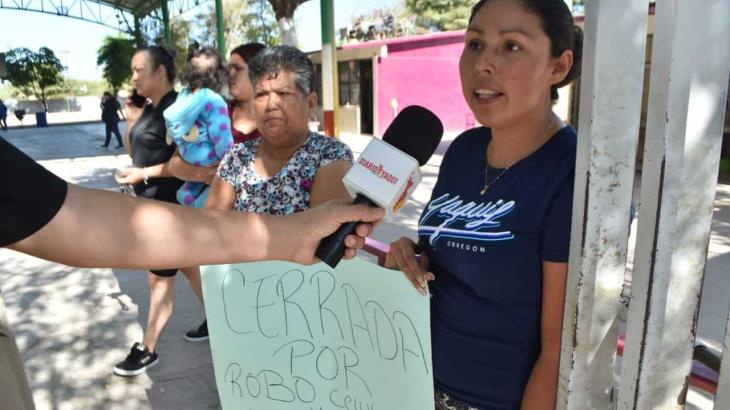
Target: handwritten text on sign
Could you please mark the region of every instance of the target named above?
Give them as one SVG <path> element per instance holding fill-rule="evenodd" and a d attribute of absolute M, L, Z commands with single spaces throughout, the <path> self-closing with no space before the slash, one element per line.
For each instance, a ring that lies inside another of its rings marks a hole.
<path fill-rule="evenodd" d="M 428 298 L 419 294 L 400 272 L 387 270 L 360 259 L 340 262 L 335 271 L 323 264 L 305 266 L 284 262 L 263 262 L 205 267 L 203 273 L 205 304 L 218 391 L 224 409 L 276 410 L 281 409 L 337 409 L 360 410 L 390 409 L 417 410 L 433 408 L 433 392 Z"/>

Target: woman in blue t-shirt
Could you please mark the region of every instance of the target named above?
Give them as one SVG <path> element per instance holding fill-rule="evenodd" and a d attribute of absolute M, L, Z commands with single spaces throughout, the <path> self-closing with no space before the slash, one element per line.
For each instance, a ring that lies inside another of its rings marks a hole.
<path fill-rule="evenodd" d="M 563 0 L 480 0 L 473 8 L 459 65 L 463 94 L 481 127 L 464 132 L 451 145 L 444 158 L 432 196 L 419 221 L 419 244 L 405 237 L 392 244 L 385 266 L 402 270 L 418 289 L 425 293 L 427 280 L 431 280 L 431 321 L 436 409 L 553 409 L 556 395 L 569 242 L 576 145 L 576 132 L 551 111 L 559 88 L 569 83 L 580 74 L 581 32 L 575 28 L 571 13 Z"/>

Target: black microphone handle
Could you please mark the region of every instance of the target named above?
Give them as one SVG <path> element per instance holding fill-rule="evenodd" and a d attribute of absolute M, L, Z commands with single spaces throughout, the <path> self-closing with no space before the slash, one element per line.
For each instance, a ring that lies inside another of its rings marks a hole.
<path fill-rule="evenodd" d="M 349 222 L 344 224 L 335 232 L 321 241 L 315 253 L 315 255 L 329 266 L 335 268 L 344 255 L 345 247 L 344 240 L 347 235 L 354 233 L 356 227 L 359 222 Z M 361 194 L 357 194 L 352 204 L 363 204 L 378 207 L 373 201 Z"/>

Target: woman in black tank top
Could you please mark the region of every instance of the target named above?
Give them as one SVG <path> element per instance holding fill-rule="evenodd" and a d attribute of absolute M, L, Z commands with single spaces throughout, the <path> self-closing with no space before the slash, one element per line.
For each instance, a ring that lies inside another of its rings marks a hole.
<path fill-rule="evenodd" d="M 176 151 L 176 145 L 167 142 L 167 131 L 163 115 L 164 110 L 175 101 L 177 94 L 174 90 L 175 69 L 173 56 L 162 47 L 150 47 L 137 50 L 133 57 L 131 65 L 133 82 L 139 94 L 147 98 L 146 106 L 136 108 L 129 99 L 125 107 L 128 119 L 127 144 L 134 167 L 121 170 L 116 179 L 121 183 L 132 183 L 137 196 L 174 203 L 176 203 L 176 193 L 183 181 L 173 177 L 166 166 Z M 123 376 L 135 376 L 143 373 L 149 368 L 157 364 L 159 360 L 156 350 L 158 340 L 173 312 L 175 299 L 175 275 L 179 269 L 151 270 L 148 275 L 151 297 L 146 331 L 142 343 L 135 343 L 126 359 L 114 366 L 114 373 Z M 179 268 L 186 276 L 198 298 L 202 301 L 202 290 L 198 267 Z"/>

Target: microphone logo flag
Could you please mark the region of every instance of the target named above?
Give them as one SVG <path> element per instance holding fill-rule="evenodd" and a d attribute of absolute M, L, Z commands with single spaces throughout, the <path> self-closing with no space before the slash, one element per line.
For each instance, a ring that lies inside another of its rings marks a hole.
<path fill-rule="evenodd" d="M 359 194 L 363 195 L 382 208 L 386 210 L 386 220 L 390 220 L 394 214 L 405 204 L 410 193 L 420 183 L 421 179 L 418 162 L 413 158 L 387 143 L 373 138 L 343 179 L 343 183 L 353 197 Z"/>

